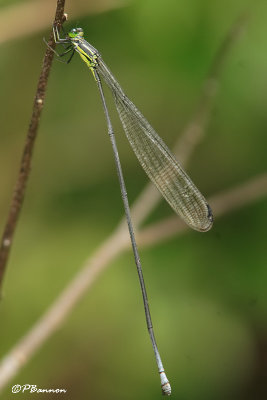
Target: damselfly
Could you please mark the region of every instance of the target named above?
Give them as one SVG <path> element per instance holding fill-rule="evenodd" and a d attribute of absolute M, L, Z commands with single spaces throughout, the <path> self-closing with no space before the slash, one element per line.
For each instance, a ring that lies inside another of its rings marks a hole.
<path fill-rule="evenodd" d="M 120 119 L 129 142 L 142 167 L 163 196 L 178 215 L 193 229 L 204 232 L 211 228 L 213 219 L 211 210 L 207 202 L 177 161 L 166 145 L 137 108 L 128 98 L 117 81 L 103 61 L 99 52 L 84 39 L 83 28 L 73 28 L 64 38 L 60 38 L 56 25 L 53 29 L 55 43 L 62 45 L 65 49 L 62 54 L 55 53 L 60 57 L 70 53 L 68 64 L 76 51 L 87 65 L 92 73 L 99 90 L 103 106 L 109 134 L 113 149 L 124 207 L 130 236 L 143 297 L 147 326 L 152 343 L 161 380 L 162 392 L 167 395 L 171 395 L 171 387 L 164 370 L 155 339 L 142 270 L 131 219 L 129 205 L 114 133 L 104 95 L 100 76 L 111 90 Z"/>

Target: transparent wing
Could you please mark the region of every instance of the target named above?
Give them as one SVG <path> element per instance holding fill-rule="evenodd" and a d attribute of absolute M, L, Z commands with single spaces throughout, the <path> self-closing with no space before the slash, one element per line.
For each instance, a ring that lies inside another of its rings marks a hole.
<path fill-rule="evenodd" d="M 98 70 L 112 91 L 119 116 L 128 139 L 134 152 L 143 168 L 151 180 L 156 186 L 166 200 L 178 215 L 192 228 L 199 231 L 206 231 L 210 229 L 212 225 L 212 215 L 211 210 L 206 200 L 177 161 L 166 145 L 144 117 L 141 113 L 125 94 L 111 73 L 101 59 L 99 59 Z"/>

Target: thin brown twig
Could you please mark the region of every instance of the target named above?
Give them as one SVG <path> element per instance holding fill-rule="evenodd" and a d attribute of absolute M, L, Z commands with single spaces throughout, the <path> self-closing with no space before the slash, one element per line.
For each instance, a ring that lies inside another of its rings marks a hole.
<path fill-rule="evenodd" d="M 0 392 L 8 383 L 30 359 L 32 356 L 41 346 L 58 328 L 64 321 L 77 303 L 110 264 L 120 253 L 126 249 L 130 249 L 130 241 L 126 230 L 116 230 L 96 251 L 86 262 L 84 266 L 72 281 L 58 297 L 51 306 L 29 331 L 13 348 L 2 360 L 0 366 Z M 217 216 L 222 216 L 232 211 L 237 208 L 245 206 L 267 195 L 267 172 L 236 188 L 224 192 L 212 197 L 209 201 L 212 205 Z M 182 221 L 177 218 L 170 218 L 162 221 L 139 232 L 140 246 L 145 246 L 154 244 L 162 240 L 187 231 L 187 227 Z"/>
<path fill-rule="evenodd" d="M 8 215 L 1 242 L 0 253 L 0 288 L 1 288 L 14 235 L 25 195 L 26 187 L 31 168 L 32 158 L 35 140 L 37 136 L 38 128 L 45 97 L 47 82 L 54 54 L 51 48 L 55 48 L 55 44 L 53 40 L 53 36 L 51 31 L 49 42 L 50 48 L 47 46 L 40 75 L 34 100 L 33 109 L 21 160 L 19 172 L 12 197 Z M 57 4 L 54 23 L 60 26 L 63 21 L 65 0 L 57 0 Z"/>

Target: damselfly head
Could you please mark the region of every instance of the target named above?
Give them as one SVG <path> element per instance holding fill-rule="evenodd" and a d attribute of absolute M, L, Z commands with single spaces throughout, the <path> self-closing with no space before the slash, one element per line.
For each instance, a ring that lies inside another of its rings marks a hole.
<path fill-rule="evenodd" d="M 84 32 L 82 28 L 74 28 L 68 33 L 68 37 L 71 38 L 83 37 L 84 36 Z"/>

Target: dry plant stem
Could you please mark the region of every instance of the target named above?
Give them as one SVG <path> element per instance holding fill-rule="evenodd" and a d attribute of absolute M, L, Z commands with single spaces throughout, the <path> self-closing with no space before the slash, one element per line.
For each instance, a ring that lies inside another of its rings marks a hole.
<path fill-rule="evenodd" d="M 246 14 L 242 14 L 234 23 L 222 42 L 215 55 L 212 65 L 203 85 L 202 93 L 198 102 L 195 113 L 189 123 L 181 134 L 179 139 L 175 145 L 174 149 L 174 153 L 177 157 L 180 163 L 185 167 L 198 144 L 203 140 L 215 102 L 219 87 L 219 81 L 220 75 L 228 55 L 233 46 L 240 37 L 246 26 L 248 19 Z M 153 210 L 162 198 L 161 194 L 150 181 L 138 197 L 131 208 L 132 218 L 135 222 L 136 227 L 140 226 L 145 219 Z"/>
<path fill-rule="evenodd" d="M 12 197 L 8 215 L 2 238 L 0 249 L 0 288 L 1 290 L 4 275 L 16 227 L 24 199 L 26 187 L 31 167 L 32 157 L 35 141 L 37 134 L 40 118 L 43 107 L 47 83 L 54 53 L 47 46 L 40 75 L 34 100 L 33 109 L 28 131 L 21 160 L 19 172 Z M 63 19 L 65 0 L 58 0 L 54 22 L 61 25 Z M 49 44 L 53 49 L 55 46 L 51 31 Z"/>
<path fill-rule="evenodd" d="M 92 257 L 90 257 L 83 268 L 69 285 L 55 301 L 54 303 L 32 328 L 13 348 L 2 360 L 0 366 L 0 392 L 28 361 L 41 346 L 57 329 L 64 321 L 78 301 L 88 290 L 99 276 L 122 251 L 129 249 L 131 245 L 128 235 L 127 227 L 125 225 L 125 230 L 120 229 L 114 232 L 112 236 L 102 244 Z M 209 201 L 213 208 L 216 214 L 221 216 L 235 209 L 249 204 L 267 195 L 267 172 L 238 187 L 220 194 L 212 197 Z M 187 230 L 187 226 L 183 222 L 176 217 L 175 218 L 167 219 L 149 227 L 139 233 L 140 245 L 151 245 L 170 237 L 174 235 L 180 234 Z"/>

